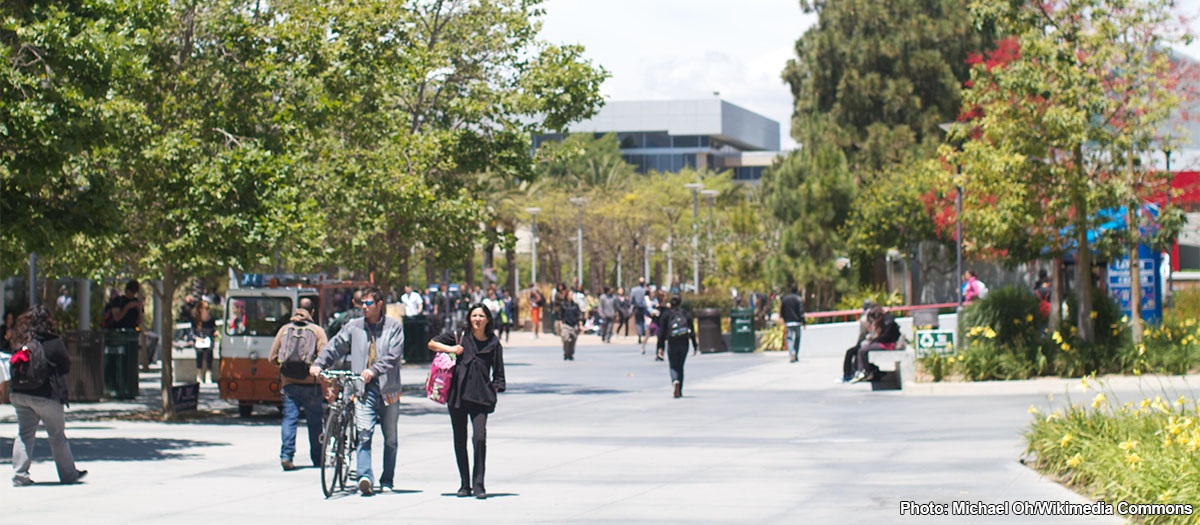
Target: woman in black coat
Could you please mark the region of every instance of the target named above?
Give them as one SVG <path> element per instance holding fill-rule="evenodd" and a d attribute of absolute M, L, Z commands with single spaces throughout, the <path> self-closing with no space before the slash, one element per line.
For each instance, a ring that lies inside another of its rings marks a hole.
<path fill-rule="evenodd" d="M 458 355 L 447 399 L 447 404 L 452 426 L 456 457 L 461 483 L 457 496 L 462 497 L 474 496 L 480 499 L 487 498 L 484 483 L 484 470 L 486 451 L 486 417 L 494 411 L 498 392 L 503 392 L 506 387 L 501 343 L 494 333 L 494 320 L 491 312 L 482 304 L 476 304 L 468 310 L 469 329 L 456 333 L 446 332 L 431 341 L 428 346 L 430 350 Z M 473 478 L 469 476 L 466 441 L 467 434 L 466 423 L 469 418 L 471 422 L 475 461 Z"/>

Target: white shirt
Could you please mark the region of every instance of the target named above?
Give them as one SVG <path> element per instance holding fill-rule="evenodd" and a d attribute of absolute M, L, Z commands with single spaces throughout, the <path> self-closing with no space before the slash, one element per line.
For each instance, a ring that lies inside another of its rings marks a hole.
<path fill-rule="evenodd" d="M 401 300 L 405 307 L 405 316 L 413 316 L 422 314 L 424 302 L 421 295 L 414 291 L 402 295 Z"/>

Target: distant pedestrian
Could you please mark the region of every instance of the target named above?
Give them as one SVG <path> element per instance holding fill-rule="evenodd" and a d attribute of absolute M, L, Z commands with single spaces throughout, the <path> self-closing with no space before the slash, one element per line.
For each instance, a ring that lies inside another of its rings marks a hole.
<path fill-rule="evenodd" d="M 541 320 L 542 310 L 546 303 L 545 298 L 538 288 L 537 283 L 534 283 L 530 290 L 529 299 L 531 318 L 533 325 L 532 327 L 533 337 L 538 339 L 541 329 Z"/>
<path fill-rule="evenodd" d="M 987 293 L 987 288 L 985 284 L 977 278 L 977 273 L 973 270 L 966 270 L 963 275 L 962 296 L 964 303 L 970 303 L 985 297 Z"/>
<path fill-rule="evenodd" d="M 380 426 L 384 440 L 383 471 L 380 480 L 380 490 L 392 490 L 398 442 L 397 427 L 401 391 L 400 364 L 404 340 L 403 326 L 399 320 L 383 315 L 383 292 L 377 288 L 368 288 L 360 302 L 364 315 L 349 322 L 325 346 L 310 370 L 310 375 L 318 377 L 321 371 L 348 356 L 351 370 L 359 374 L 365 386 L 355 402 L 355 421 L 359 437 L 356 461 L 359 493 L 365 497 L 373 494 L 372 444 L 375 427 Z"/>
<path fill-rule="evenodd" d="M 514 296 L 506 291 L 502 291 L 503 296 L 502 303 L 502 321 L 500 333 L 503 337 L 503 341 L 506 345 L 509 340 L 509 336 L 515 321 L 516 308 L 514 301 Z"/>
<path fill-rule="evenodd" d="M 611 293 L 611 287 L 605 287 L 600 295 L 598 302 L 598 312 L 601 319 L 601 340 L 606 343 L 611 343 L 612 336 L 615 331 L 617 314 L 616 300 Z"/>
<path fill-rule="evenodd" d="M 71 369 L 71 361 L 64 343 L 58 334 L 50 311 L 40 303 L 18 317 L 12 338 L 14 352 L 11 371 L 13 375 L 11 401 L 17 415 L 18 435 L 13 443 L 12 462 L 14 470 L 13 487 L 33 485 L 30 473 L 39 423 L 45 426 L 60 483 L 67 484 L 79 482 L 88 472 L 77 468 L 65 432 L 65 418 L 64 407 L 69 397 L 66 379 Z"/>
<path fill-rule="evenodd" d="M 649 295 L 647 299 L 648 316 L 649 320 L 647 332 L 643 342 L 643 350 L 647 341 L 652 337 L 657 337 L 661 336 L 662 325 L 661 324 L 663 311 L 666 309 L 665 298 L 665 293 L 661 290 L 656 290 Z M 656 349 L 655 361 L 664 361 L 664 354 L 661 348 Z"/>
<path fill-rule="evenodd" d="M 102 323 L 106 329 L 136 329 L 141 325 L 143 308 L 142 303 L 138 296 L 140 289 L 140 284 L 135 280 L 131 280 L 126 283 L 123 295 L 114 297 L 105 307 Z"/>
<path fill-rule="evenodd" d="M 421 294 L 413 290 L 411 286 L 404 286 L 404 293 L 401 297 L 401 302 L 405 308 L 405 316 L 410 317 L 420 315 L 423 313 L 425 301 Z"/>
<path fill-rule="evenodd" d="M 73 298 L 69 295 L 67 286 L 63 284 L 60 288 L 60 294 L 56 301 L 56 306 L 59 311 L 66 311 L 73 305 Z"/>
<path fill-rule="evenodd" d="M 216 319 L 211 315 L 209 303 L 202 299 L 197 301 L 191 316 L 191 337 L 196 356 L 197 383 L 212 382 L 213 351 L 217 329 Z"/>
<path fill-rule="evenodd" d="M 657 350 L 660 355 L 666 350 L 673 388 L 673 398 L 680 398 L 682 394 L 682 388 L 684 377 L 684 366 L 688 353 L 689 341 L 693 348 L 698 348 L 696 333 L 693 320 L 682 307 L 682 301 L 680 295 L 673 295 L 670 300 L 670 308 L 660 315 Z"/>
<path fill-rule="evenodd" d="M 296 468 L 293 462 L 300 409 L 304 410 L 307 425 L 311 459 L 314 466 L 320 466 L 322 450 L 320 438 L 322 433 L 323 401 L 322 388 L 316 376 L 311 375 L 311 366 L 319 352 L 328 342 L 324 330 L 314 322 L 311 313 L 314 307 L 310 298 L 302 298 L 295 313 L 291 317 L 291 322 L 283 326 L 277 333 L 271 348 L 269 361 L 281 369 L 282 397 L 282 413 L 280 461 L 283 470 L 290 471 Z"/>
<path fill-rule="evenodd" d="M 449 353 L 459 356 L 448 393 L 447 406 L 451 420 L 456 460 L 460 476 L 460 486 L 457 497 L 473 496 L 483 500 L 487 495 L 484 483 L 486 451 L 486 426 L 488 414 L 494 412 L 498 393 L 506 389 L 502 346 L 494 330 L 494 318 L 482 303 L 470 308 L 469 329 L 458 333 L 443 333 L 428 344 L 430 350 Z M 472 443 L 474 450 L 474 471 L 472 476 L 468 469 L 467 436 L 467 419 L 471 422 Z"/>
<path fill-rule="evenodd" d="M 574 356 L 576 343 L 582 326 L 582 314 L 576 302 L 565 294 L 561 294 L 556 316 L 559 334 L 562 340 L 564 360 L 573 360 Z"/>
<path fill-rule="evenodd" d="M 638 343 L 643 345 L 643 355 L 645 352 L 643 340 L 646 335 L 646 317 L 647 307 L 645 300 L 647 291 L 645 285 L 645 277 L 639 277 L 638 283 L 630 292 L 630 301 L 632 309 L 632 315 L 634 319 L 636 332 L 638 337 Z"/>
<path fill-rule="evenodd" d="M 628 337 L 628 322 L 632 314 L 632 305 L 630 299 L 626 296 L 623 288 L 618 287 L 615 299 L 618 317 L 616 328 L 624 331 L 623 337 Z"/>
<path fill-rule="evenodd" d="M 780 303 L 780 316 L 785 326 L 785 339 L 790 362 L 794 363 L 798 361 L 798 357 L 804 320 L 804 304 L 803 299 L 799 294 L 798 286 L 794 283 L 789 285 L 788 293 L 782 299 Z"/>

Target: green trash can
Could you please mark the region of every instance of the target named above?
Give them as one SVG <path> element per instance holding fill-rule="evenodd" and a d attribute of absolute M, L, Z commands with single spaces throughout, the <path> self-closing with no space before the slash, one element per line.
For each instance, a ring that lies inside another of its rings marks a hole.
<path fill-rule="evenodd" d="M 432 360 L 427 346 L 430 339 L 428 332 L 429 320 L 424 314 L 414 316 L 403 316 L 403 322 L 404 336 L 403 355 L 406 363 L 426 363 Z"/>
<path fill-rule="evenodd" d="M 754 352 L 756 344 L 755 332 L 753 324 L 753 310 L 749 308 L 736 308 L 731 310 L 731 350 L 734 352 Z"/>
<path fill-rule="evenodd" d="M 103 367 L 104 381 L 104 390 L 107 397 L 118 399 L 133 399 L 139 394 L 138 373 L 139 345 L 139 332 L 135 329 L 117 329 L 106 331 L 104 335 Z"/>

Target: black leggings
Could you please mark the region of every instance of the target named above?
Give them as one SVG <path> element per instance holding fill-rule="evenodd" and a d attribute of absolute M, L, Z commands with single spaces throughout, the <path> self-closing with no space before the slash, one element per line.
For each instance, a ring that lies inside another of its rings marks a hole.
<path fill-rule="evenodd" d="M 206 363 L 208 369 L 212 370 L 213 358 L 213 352 L 211 348 L 209 349 L 195 349 L 196 357 L 196 366 L 198 371 L 204 368 L 204 363 Z"/>
<path fill-rule="evenodd" d="M 688 354 L 689 344 L 689 340 L 681 338 L 680 340 L 668 340 L 666 345 L 670 374 L 672 382 L 679 381 L 682 385 L 684 377 L 684 365 Z"/>
<path fill-rule="evenodd" d="M 845 352 L 843 367 L 843 379 L 848 380 L 853 377 L 856 367 L 856 363 L 857 353 L 860 347 L 861 346 L 857 345 L 850 348 Z"/>
<path fill-rule="evenodd" d="M 455 452 L 462 488 L 477 487 L 482 487 L 484 480 L 484 468 L 486 452 L 486 423 L 488 415 L 486 412 L 452 407 L 448 409 L 452 425 Z M 472 442 L 474 446 L 474 459 L 475 457 L 473 484 L 469 473 L 467 451 L 467 420 L 469 415 L 472 426 Z"/>

